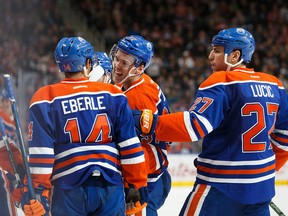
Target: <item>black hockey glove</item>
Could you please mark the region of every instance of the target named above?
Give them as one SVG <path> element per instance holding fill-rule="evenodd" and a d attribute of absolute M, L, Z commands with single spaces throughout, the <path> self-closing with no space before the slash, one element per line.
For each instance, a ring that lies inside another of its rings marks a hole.
<path fill-rule="evenodd" d="M 125 194 L 126 208 L 126 212 L 127 216 L 135 214 L 138 212 L 142 211 L 142 209 L 146 207 L 149 199 L 148 191 L 147 187 L 143 187 L 139 189 L 131 188 L 125 188 Z"/>

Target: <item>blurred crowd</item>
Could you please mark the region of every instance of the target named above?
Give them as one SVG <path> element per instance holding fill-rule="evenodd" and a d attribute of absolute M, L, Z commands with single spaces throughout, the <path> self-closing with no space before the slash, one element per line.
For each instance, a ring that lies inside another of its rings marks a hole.
<path fill-rule="evenodd" d="M 269 0 L 257 1 L 241 0 L 219 0 L 215 1 L 207 0 L 196 1 L 182 0 L 149 0 L 145 1 L 133 0 L 87 0 L 81 1 L 71 0 L 72 6 L 81 10 L 86 17 L 91 30 L 96 29 L 104 34 L 107 49 L 111 48 L 118 39 L 131 34 L 140 34 L 154 43 L 155 53 L 151 64 L 146 71 L 160 86 L 168 99 L 172 112 L 188 109 L 199 85 L 210 75 L 211 71 L 207 58 L 210 50 L 212 37 L 222 29 L 236 26 L 246 28 L 255 36 L 256 48 L 250 67 L 254 66 L 255 70 L 273 74 L 280 78 L 288 91 L 288 1 L 282 0 Z M 179 153 L 199 152 L 201 146 L 201 141 L 196 143 L 174 143 L 170 152 Z"/>
<path fill-rule="evenodd" d="M 64 24 L 61 12 L 56 6 L 56 1 L 48 0 L 34 0 L 27 2 L 20 0 L 10 0 L 8 1 L 0 0 L 0 12 L 2 16 L 2 19 L 0 23 L 0 73 L 3 74 L 8 73 L 12 76 L 17 79 L 17 74 L 19 69 L 31 72 L 40 73 L 47 77 L 51 83 L 59 80 L 58 70 L 56 67 L 53 57 L 53 53 L 58 40 L 64 35 L 72 35 L 76 32 L 68 26 Z M 38 84 L 34 89 L 41 87 L 43 82 L 39 81 L 34 83 Z"/>
<path fill-rule="evenodd" d="M 168 99 L 172 112 L 188 109 L 199 85 L 212 72 L 207 59 L 211 46 L 211 39 L 221 29 L 235 26 L 246 28 L 254 35 L 256 43 L 256 50 L 249 68 L 254 66 L 255 70 L 273 74 L 280 78 L 288 91 L 288 0 L 268 0 L 258 1 L 240 0 L 219 0 L 215 1 L 207 0 L 196 1 L 182 0 L 148 0 L 144 1 L 136 0 L 69 0 L 74 10 L 81 11 L 86 18 L 90 31 L 100 31 L 105 38 L 106 50 L 98 50 L 108 52 L 116 41 L 126 35 L 133 34 L 140 34 L 147 39 L 153 41 L 155 52 L 152 63 L 146 72 L 159 84 Z M 60 10 L 57 6 L 56 1 L 50 0 L 33 0 L 28 4 L 20 0 L 12 0 L 8 1 L 0 0 L 0 11 L 2 18 L 0 25 L 0 73 L 8 73 L 16 77 L 19 69 L 40 73 L 51 83 L 58 81 L 60 77 L 53 58 L 53 53 L 57 42 L 61 37 L 75 35 L 77 31 L 65 23 Z M 179 143 L 172 146 L 171 152 L 191 153 L 199 150 L 201 143 L 193 145 L 185 143 Z M 34 91 L 42 85 L 43 81 L 39 77 L 31 91 Z"/>

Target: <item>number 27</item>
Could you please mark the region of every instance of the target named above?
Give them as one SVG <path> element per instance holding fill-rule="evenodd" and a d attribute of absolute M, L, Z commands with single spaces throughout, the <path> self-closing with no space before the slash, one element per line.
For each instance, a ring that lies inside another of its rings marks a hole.
<path fill-rule="evenodd" d="M 266 147 L 266 143 L 265 141 L 261 142 L 253 142 L 253 139 L 258 135 L 266 128 L 265 111 L 263 106 L 259 103 L 248 103 L 243 106 L 241 110 L 241 114 L 243 117 L 252 115 L 252 113 L 256 114 L 256 123 L 242 134 L 242 144 L 243 152 L 256 152 L 265 151 Z M 274 125 L 276 119 L 276 115 L 278 110 L 278 104 L 268 103 L 266 104 L 267 108 L 267 112 L 269 116 L 274 114 L 274 120 L 273 125 Z M 272 125 L 268 133 L 269 135 L 273 130 L 274 128 Z"/>

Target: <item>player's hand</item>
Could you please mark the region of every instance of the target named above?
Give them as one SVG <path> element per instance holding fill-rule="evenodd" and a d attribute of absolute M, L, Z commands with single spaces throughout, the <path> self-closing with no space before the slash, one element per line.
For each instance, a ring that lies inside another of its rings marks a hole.
<path fill-rule="evenodd" d="M 125 193 L 126 209 L 126 213 L 128 216 L 131 215 L 135 214 L 141 211 L 142 211 L 142 209 L 146 207 L 149 200 L 148 191 L 147 187 L 143 187 L 139 189 L 131 188 L 125 188 Z"/>
<path fill-rule="evenodd" d="M 153 111 L 148 109 L 144 109 L 140 111 L 138 110 L 132 110 L 134 121 L 135 126 L 138 137 L 141 134 L 147 135 L 151 135 L 155 130 L 156 124 L 158 119 L 158 115 L 153 114 L 152 112 Z"/>
<path fill-rule="evenodd" d="M 43 187 L 35 188 L 34 188 L 36 200 L 34 199 L 30 199 L 27 186 L 26 188 L 25 186 L 21 201 L 22 210 L 24 211 L 25 215 L 34 216 L 46 215 L 48 216 L 49 214 L 50 209 L 49 202 L 49 190 Z"/>
<path fill-rule="evenodd" d="M 38 200 L 32 199 L 31 201 L 30 199 L 30 204 L 28 205 L 29 204 L 24 205 L 23 209 L 25 216 L 41 216 L 45 215 L 46 211 L 44 207 Z"/>
<path fill-rule="evenodd" d="M 135 202 L 137 203 L 132 202 L 128 203 L 126 203 L 126 215 L 129 216 L 135 215 L 137 213 L 142 211 L 142 209 L 144 209 L 147 205 L 147 203 L 145 202 L 141 205 L 140 201 Z"/>

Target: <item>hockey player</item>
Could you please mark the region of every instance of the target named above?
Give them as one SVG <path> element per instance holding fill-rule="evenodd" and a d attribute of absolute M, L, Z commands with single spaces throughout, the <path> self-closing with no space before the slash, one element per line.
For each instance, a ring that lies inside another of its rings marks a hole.
<path fill-rule="evenodd" d="M 16 208 L 15 206 L 13 197 L 11 193 L 9 184 L 10 184 L 9 180 L 7 179 L 5 171 L 2 167 L 2 164 L 0 167 L 0 194 L 1 198 L 0 201 L 1 211 L 0 215 L 7 216 L 16 216 Z M 4 148 L 1 143 L 3 141 L 0 141 L 1 149 Z"/>
<path fill-rule="evenodd" d="M 144 74 L 145 69 L 149 66 L 154 52 L 152 43 L 146 40 L 142 36 L 136 35 L 130 35 L 119 40 L 117 44 L 112 49 L 111 55 L 113 60 L 113 80 L 118 87 L 120 89 L 124 92 L 128 99 L 128 103 L 132 109 L 150 109 L 154 113 L 160 115 L 169 113 L 168 105 L 165 97 L 160 88 L 148 75 Z M 148 174 L 149 201 L 146 209 L 142 211 L 142 215 L 157 216 L 157 211 L 163 204 L 171 188 L 171 176 L 167 170 L 168 164 L 167 152 L 169 148 L 170 143 L 157 141 L 154 135 L 148 136 L 141 136 L 141 143 L 145 153 L 145 157 Z M 141 215 L 140 213 L 136 215 Z"/>
<path fill-rule="evenodd" d="M 199 140 L 204 137 L 202 151 L 198 156 L 196 181 L 192 191 L 188 196 L 182 208 L 180 215 L 228 215 L 240 215 L 269 216 L 269 203 L 275 194 L 275 170 L 279 170 L 287 160 L 288 156 L 287 148 L 288 142 L 288 103 L 287 94 L 281 82 L 273 75 L 255 71 L 251 68 L 245 67 L 251 60 L 255 47 L 254 37 L 246 30 L 242 28 L 231 28 L 220 31 L 212 40 L 212 49 L 209 55 L 209 60 L 214 73 L 201 84 L 191 107 L 188 111 L 175 113 L 158 117 L 156 128 L 156 139 L 163 140 L 187 142 Z M 138 126 L 141 122 L 138 115 L 134 115 Z"/>
<path fill-rule="evenodd" d="M 59 70 L 65 74 L 65 78 L 59 83 L 42 87 L 33 95 L 29 109 L 29 164 L 36 195 L 42 202 L 42 213 L 26 200 L 25 209 L 34 215 L 49 214 L 49 195 L 53 184 L 53 190 L 51 200 L 51 212 L 52 216 L 65 215 L 117 215 L 121 216 L 125 215 L 125 206 L 123 181 L 128 186 L 125 197 L 134 202 L 139 201 L 141 210 L 148 198 L 148 193 L 146 192 L 147 174 L 145 167 L 144 153 L 134 129 L 132 112 L 128 105 L 126 96 L 114 86 L 110 84 L 90 82 L 87 77 L 92 68 L 94 61 L 94 50 L 90 43 L 80 37 L 64 37 L 59 41 L 54 54 L 55 60 Z M 131 196 L 130 191 L 137 195 L 137 198 Z"/>
<path fill-rule="evenodd" d="M 95 52 L 95 63 L 92 70 L 89 74 L 89 80 L 94 81 L 102 82 L 107 83 L 111 83 L 112 69 L 112 64 L 110 59 L 106 53 L 104 52 Z"/>
<path fill-rule="evenodd" d="M 0 139 L 0 198 L 1 196 L 0 202 L 1 210 L 0 215 L 7 216 L 16 216 L 16 210 L 15 205 L 19 205 L 23 191 L 23 185 L 20 185 L 15 176 L 15 173 L 12 166 L 6 147 L 2 138 L 2 133 Z M 23 180 L 25 171 L 24 171 L 22 158 L 19 150 L 13 142 L 9 143 L 13 157 L 15 162 L 15 166 L 17 169 L 17 174 L 21 173 L 20 178 L 21 176 L 21 183 Z"/>
<path fill-rule="evenodd" d="M 0 216 L 17 216 L 16 212 L 15 203 L 17 206 L 20 202 L 23 191 L 23 186 L 22 184 L 25 173 L 21 154 L 17 146 L 17 142 L 18 142 L 14 120 L 10 118 L 9 114 L 11 111 L 11 107 L 6 104 L 10 103 L 7 92 L 4 90 L 2 90 L 1 99 L 0 113 L 1 123 L 3 126 L 9 143 L 13 161 L 11 161 L 10 157 L 3 138 L 3 134 L 0 134 L 0 198 L 0 203 L 1 209 Z M 20 183 L 15 176 L 15 170 L 13 169 L 13 165 L 14 165 L 18 174 L 20 178 Z M 16 164 L 12 165 L 12 162 Z"/>

